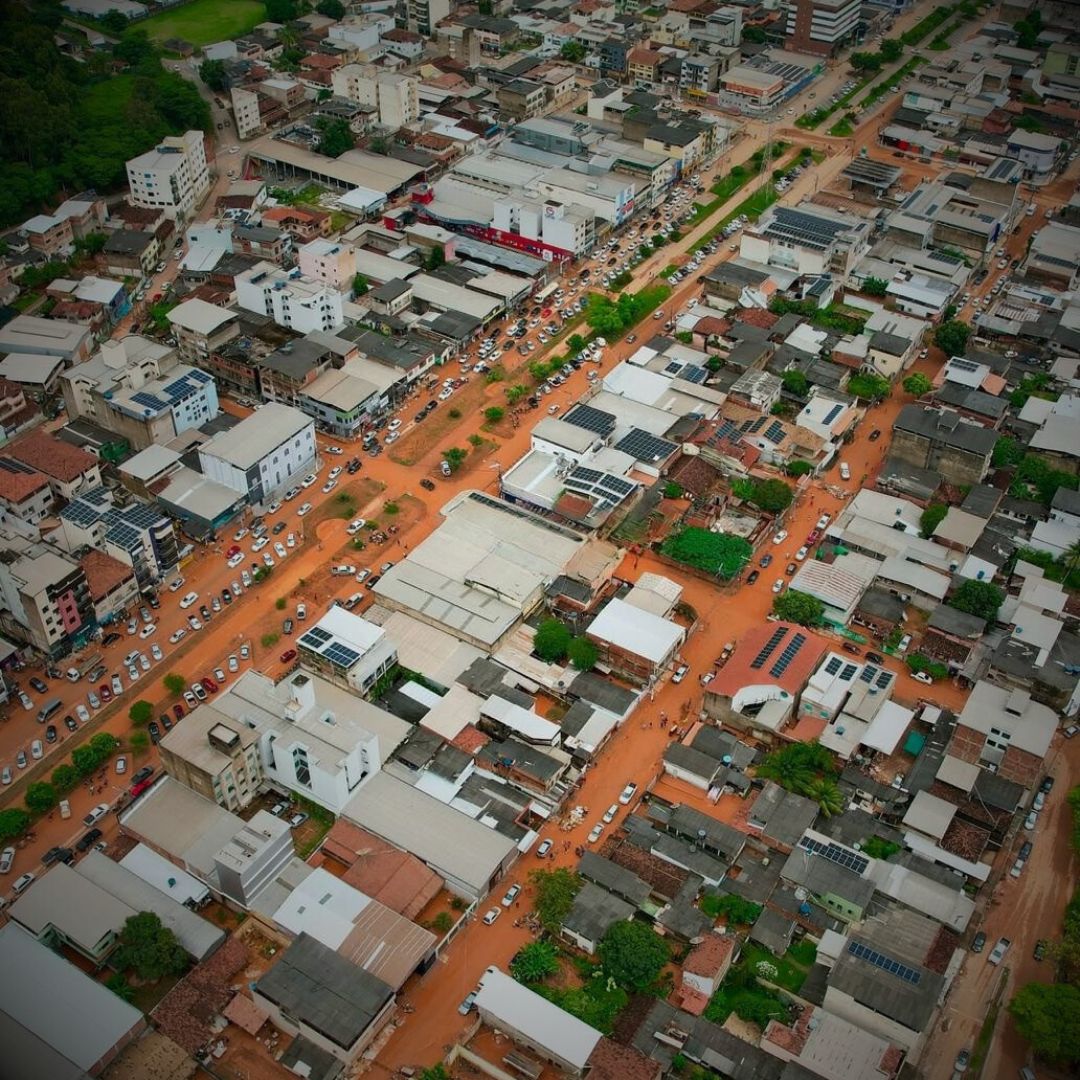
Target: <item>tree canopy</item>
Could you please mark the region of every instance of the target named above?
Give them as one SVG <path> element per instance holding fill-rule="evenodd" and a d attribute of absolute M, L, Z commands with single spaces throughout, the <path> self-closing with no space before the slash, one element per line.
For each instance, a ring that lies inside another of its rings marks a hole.
<path fill-rule="evenodd" d="M 574 899 L 584 884 L 583 879 L 576 873 L 564 867 L 550 871 L 544 870 L 531 871 L 530 878 L 535 890 L 534 909 L 541 923 L 549 933 L 555 934 L 559 932 L 562 922 L 571 909 Z"/>
<path fill-rule="evenodd" d="M 646 924 L 635 920 L 625 921 L 621 920 L 610 926 L 599 946 L 599 952 L 605 973 L 626 990 L 644 992 L 655 984 L 669 958 L 668 944 Z"/>
<path fill-rule="evenodd" d="M 883 297 L 886 295 L 889 281 L 871 276 L 863 280 L 860 290 L 868 295 L 878 297 Z"/>
<path fill-rule="evenodd" d="M 860 373 L 851 376 L 848 380 L 846 388 L 849 393 L 861 399 L 873 401 L 881 400 L 889 395 L 891 388 L 889 381 L 881 376 L 869 373 Z"/>
<path fill-rule="evenodd" d="M 961 320 L 951 319 L 940 324 L 934 332 L 934 343 L 945 352 L 947 356 L 963 356 L 967 340 L 971 333 L 971 327 Z"/>
<path fill-rule="evenodd" d="M 794 369 L 784 372 L 782 379 L 783 388 L 790 393 L 799 398 L 805 398 L 809 391 L 809 382 L 806 376 L 800 371 Z"/>
<path fill-rule="evenodd" d="M 319 153 L 335 159 L 355 147 L 355 141 L 347 121 L 340 118 L 327 118 L 323 117 L 316 121 L 316 126 L 321 133 L 318 148 Z"/>
<path fill-rule="evenodd" d="M 933 387 L 931 380 L 921 372 L 914 372 L 904 379 L 902 384 L 905 391 L 913 396 L 920 397 L 930 392 Z"/>
<path fill-rule="evenodd" d="M 587 49 L 583 43 L 574 39 L 570 39 L 563 44 L 560 50 L 560 57 L 563 59 L 573 63 L 578 63 L 584 59 L 587 53 Z"/>
<path fill-rule="evenodd" d="M 817 626 L 824 620 L 824 604 L 818 598 L 794 589 L 789 589 L 773 598 L 773 611 L 780 619 L 806 626 Z"/>
<path fill-rule="evenodd" d="M 942 503 L 931 502 L 924 510 L 920 516 L 920 534 L 924 539 L 932 536 L 935 530 L 948 513 L 948 506 Z"/>
<path fill-rule="evenodd" d="M 342 19 L 346 13 L 346 9 L 341 0 L 319 0 L 316 6 L 316 11 L 320 14 L 333 19 L 338 20 Z"/>
<path fill-rule="evenodd" d="M 990 621 L 995 620 L 998 610 L 1005 599 L 1003 591 L 991 582 L 969 579 L 962 584 L 948 601 L 950 605 L 956 609 Z"/>
<path fill-rule="evenodd" d="M 672 559 L 725 579 L 734 577 L 751 557 L 753 552 L 752 546 L 740 537 L 717 533 L 697 527 L 688 527 L 668 535 L 661 548 L 663 554 Z"/>
<path fill-rule="evenodd" d="M 157 914 L 150 912 L 139 912 L 126 920 L 119 936 L 119 944 L 111 960 L 118 970 L 133 970 L 139 979 L 149 982 L 156 981 L 166 976 L 183 972 L 188 965 L 188 957 L 172 930 L 164 926 Z"/>
<path fill-rule="evenodd" d="M 736 925 L 750 925 L 755 922 L 763 910 L 761 905 L 745 899 L 735 894 L 727 894 L 722 896 L 706 895 L 701 898 L 700 909 L 711 918 L 724 918 L 730 923 Z"/>
<path fill-rule="evenodd" d="M 204 60 L 199 67 L 199 76 L 209 89 L 222 92 L 230 88 L 224 60 Z"/>
<path fill-rule="evenodd" d="M 767 754 L 757 767 L 756 773 L 759 778 L 772 780 L 787 790 L 810 797 L 817 783 L 822 780 L 834 781 L 836 773 L 835 763 L 830 752 L 816 741 L 804 743 L 794 743 Z"/>
<path fill-rule="evenodd" d="M 547 941 L 538 940 L 529 942 L 520 949 L 511 961 L 510 970 L 514 978 L 524 984 L 539 982 L 553 974 L 558 970 L 557 952 L 553 944 Z"/>
<path fill-rule="evenodd" d="M 596 645 L 588 638 L 579 636 L 572 639 L 568 648 L 568 655 L 571 663 L 574 668 L 581 671 L 591 670 L 595 665 L 599 657 L 599 651 Z"/>
<path fill-rule="evenodd" d="M 151 702 L 144 700 L 138 700 L 132 704 L 129 710 L 129 718 L 134 725 L 141 726 L 147 724 L 153 716 L 153 706 Z"/>
<path fill-rule="evenodd" d="M 1064 983 L 1058 984 L 1030 983 L 1020 989 L 1009 1004 L 1009 1010 L 1020 1033 L 1031 1045 L 1036 1054 L 1060 1066 L 1073 1065 L 1080 1061 L 1080 987 Z"/>
<path fill-rule="evenodd" d="M 534 639 L 533 650 L 540 658 L 550 663 L 561 661 L 567 654 L 571 641 L 571 633 L 564 623 L 557 619 L 547 619 L 538 626 Z"/>
<path fill-rule="evenodd" d="M 25 795 L 24 800 L 29 810 L 36 814 L 45 813 L 56 805 L 58 798 L 56 790 L 49 782 L 37 781 L 28 786 Z"/>
<path fill-rule="evenodd" d="M 30 817 L 28 813 L 20 808 L 13 806 L 0 810 L 0 841 L 16 838 L 24 833 L 30 824 Z"/>

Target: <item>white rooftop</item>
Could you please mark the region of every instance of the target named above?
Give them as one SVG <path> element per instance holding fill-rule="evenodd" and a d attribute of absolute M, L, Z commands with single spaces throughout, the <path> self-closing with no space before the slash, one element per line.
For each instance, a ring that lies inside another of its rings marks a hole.
<path fill-rule="evenodd" d="M 645 658 L 653 663 L 664 662 L 685 636 L 685 630 L 682 626 L 614 597 L 600 612 L 589 627 L 588 635 L 625 651 Z"/>

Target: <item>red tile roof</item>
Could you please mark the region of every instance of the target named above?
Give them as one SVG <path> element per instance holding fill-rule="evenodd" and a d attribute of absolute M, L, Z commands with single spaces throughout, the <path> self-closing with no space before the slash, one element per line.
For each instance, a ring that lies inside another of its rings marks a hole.
<path fill-rule="evenodd" d="M 45 432 L 36 431 L 8 445 L 7 454 L 38 470 L 47 476 L 62 482 L 73 482 L 96 464 L 96 460 L 90 453 L 62 441 Z"/>
<path fill-rule="evenodd" d="M 3 459 L 0 459 L 0 497 L 10 503 L 17 504 L 21 502 L 44 487 L 48 485 L 48 479 L 39 471 L 26 472 L 20 471 L 13 471 L 3 466 Z"/>
<path fill-rule="evenodd" d="M 589 1057 L 587 1064 L 590 1080 L 655 1080 L 660 1074 L 660 1063 L 631 1047 L 622 1045 L 605 1036 L 597 1043 Z"/>
<path fill-rule="evenodd" d="M 709 691 L 726 696 L 732 696 L 742 688 L 752 685 L 775 685 L 793 696 L 801 691 L 811 673 L 827 650 L 826 643 L 806 628 L 789 623 L 768 621 L 746 633 L 738 642 L 734 653 L 709 686 Z M 801 635 L 806 639 L 780 674 L 773 675 L 771 670 L 796 635 Z M 758 654 L 775 633 L 783 634 L 772 649 L 764 664 L 756 668 L 751 667 Z"/>
<path fill-rule="evenodd" d="M 729 959 L 736 945 L 736 939 L 728 935 L 710 933 L 704 937 L 702 941 L 690 951 L 683 964 L 683 971 L 707 978 L 713 978 L 717 976 Z"/>
<path fill-rule="evenodd" d="M 132 567 L 101 551 L 91 550 L 79 561 L 86 577 L 91 597 L 95 602 L 107 596 L 120 585 L 134 575 Z"/>
<path fill-rule="evenodd" d="M 763 329 L 769 330 L 778 321 L 779 316 L 767 310 L 758 308 L 750 308 L 739 311 L 737 321 Z"/>

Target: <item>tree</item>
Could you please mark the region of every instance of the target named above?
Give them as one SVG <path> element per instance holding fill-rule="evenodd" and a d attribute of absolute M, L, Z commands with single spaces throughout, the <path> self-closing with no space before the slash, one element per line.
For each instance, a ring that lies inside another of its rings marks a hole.
<path fill-rule="evenodd" d="M 849 62 L 855 71 L 866 72 L 874 72 L 879 70 L 882 66 L 882 59 L 877 53 L 863 52 L 855 52 L 850 57 Z"/>
<path fill-rule="evenodd" d="M 826 818 L 842 812 L 846 804 L 844 797 L 838 785 L 834 780 L 822 777 L 814 780 L 808 785 L 805 793 L 807 797 L 818 803 L 820 811 Z"/>
<path fill-rule="evenodd" d="M 587 49 L 583 43 L 575 39 L 571 39 L 564 43 L 560 50 L 560 57 L 572 63 L 580 63 L 585 57 L 587 53 Z"/>
<path fill-rule="evenodd" d="M 824 604 L 817 598 L 794 589 L 789 589 L 773 598 L 773 611 L 780 619 L 806 626 L 817 626 L 824 620 Z"/>
<path fill-rule="evenodd" d="M 336 158 L 354 148 L 355 143 L 354 138 L 347 121 L 340 118 L 327 118 L 323 117 L 316 121 L 316 126 L 321 135 L 317 148 L 319 153 L 332 158 Z"/>
<path fill-rule="evenodd" d="M 971 329 L 963 320 L 951 319 L 940 324 L 934 332 L 934 342 L 948 357 L 957 356 L 963 356 L 967 341 L 971 333 Z"/>
<path fill-rule="evenodd" d="M 88 745 L 84 744 L 75 748 L 72 752 L 72 764 L 81 779 L 87 777 L 97 770 L 101 762 L 100 756 Z"/>
<path fill-rule="evenodd" d="M 903 380 L 902 386 L 906 392 L 916 397 L 920 397 L 930 392 L 933 387 L 931 380 L 921 372 L 914 372 Z"/>
<path fill-rule="evenodd" d="M 762 913 L 762 906 L 734 894 L 726 894 L 721 896 L 705 895 L 700 902 L 701 911 L 711 918 L 723 918 L 731 925 L 752 925 Z"/>
<path fill-rule="evenodd" d="M 29 785 L 25 794 L 25 802 L 27 807 L 32 813 L 41 814 L 46 812 L 54 807 L 58 800 L 57 792 L 49 782 L 38 781 Z"/>
<path fill-rule="evenodd" d="M 72 790 L 79 781 L 79 776 L 75 768 L 69 764 L 63 764 L 56 767 L 51 774 L 50 781 L 58 793 L 64 794 Z"/>
<path fill-rule="evenodd" d="M 888 380 L 880 376 L 868 373 L 860 373 L 849 377 L 847 384 L 846 391 L 857 397 L 865 400 L 876 401 L 887 397 L 891 388 Z"/>
<path fill-rule="evenodd" d="M 791 487 L 776 478 L 756 483 L 750 500 L 763 511 L 775 513 L 780 512 L 790 506 L 793 496 Z"/>
<path fill-rule="evenodd" d="M 813 466 L 808 462 L 801 460 L 795 460 L 788 463 L 784 469 L 788 476 L 797 477 L 809 474 L 813 472 Z"/>
<path fill-rule="evenodd" d="M 142 730 L 138 730 L 131 733 L 128 739 L 128 743 L 133 753 L 138 754 L 144 753 L 149 749 L 150 743 L 150 739 L 148 733 Z"/>
<path fill-rule="evenodd" d="M 900 59 L 903 54 L 904 48 L 901 42 L 896 39 L 887 38 L 882 40 L 878 50 L 884 60 L 889 63 L 893 63 Z"/>
<path fill-rule="evenodd" d="M 346 13 L 345 7 L 340 0 L 319 0 L 316 9 L 317 13 L 336 20 L 342 19 Z"/>
<path fill-rule="evenodd" d="M 783 388 L 790 393 L 799 398 L 805 398 L 809 391 L 809 382 L 806 376 L 801 371 L 795 370 L 785 371 L 782 377 Z"/>
<path fill-rule="evenodd" d="M 759 779 L 769 779 L 790 791 L 805 794 L 818 779 L 834 779 L 836 770 L 831 754 L 815 740 L 807 743 L 795 743 L 767 754 L 757 767 L 756 774 Z"/>
<path fill-rule="evenodd" d="M 129 718 L 134 725 L 141 726 L 145 725 L 153 718 L 153 706 L 150 701 L 142 700 L 138 700 L 132 704 L 129 710 Z"/>
<path fill-rule="evenodd" d="M 674 481 L 667 481 L 663 488 L 663 497 L 670 499 L 678 499 L 682 497 L 684 493 L 683 487 L 678 483 Z"/>
<path fill-rule="evenodd" d="M 10 840 L 22 835 L 30 825 L 30 817 L 28 813 L 20 808 L 8 807 L 0 811 L 0 841 Z"/>
<path fill-rule="evenodd" d="M 536 632 L 534 639 L 533 651 L 543 660 L 550 663 L 559 662 L 567 655 L 571 641 L 571 634 L 568 628 L 558 619 L 548 619 L 541 623 Z"/>
<path fill-rule="evenodd" d="M 1027 1040 L 1036 1054 L 1060 1066 L 1066 1066 L 1080 1062 L 1080 987 L 1064 984 L 1029 983 L 1020 990 L 1009 1004 L 1009 1010 L 1021 1035 Z"/>
<path fill-rule="evenodd" d="M 104 761 L 118 749 L 119 740 L 112 734 L 108 732 L 101 732 L 92 736 L 88 744 Z"/>
<path fill-rule="evenodd" d="M 646 991 L 656 983 L 665 965 L 670 958 L 667 943 L 645 923 L 633 920 L 627 921 L 621 920 L 610 926 L 600 943 L 599 952 L 605 973 L 626 990 L 641 992 Z"/>
<path fill-rule="evenodd" d="M 359 297 L 365 295 L 369 290 L 369 282 L 365 275 L 361 273 L 357 273 L 354 277 L 352 285 L 352 289 L 354 296 Z"/>
<path fill-rule="evenodd" d="M 742 41 L 746 43 L 764 44 L 766 40 L 766 33 L 763 27 L 756 26 L 745 26 L 742 31 Z"/>
<path fill-rule="evenodd" d="M 735 576 L 749 560 L 753 553 L 752 545 L 740 537 L 716 533 L 697 527 L 688 527 L 676 533 L 669 534 L 661 548 L 662 554 L 674 560 L 727 580 Z"/>
<path fill-rule="evenodd" d="M 567 345 L 571 352 L 576 353 L 581 352 L 584 348 L 586 343 L 584 338 L 579 334 L 573 334 L 568 338 Z"/>
<path fill-rule="evenodd" d="M 155 982 L 166 976 L 183 972 L 188 967 L 188 956 L 172 931 L 163 925 L 157 914 L 150 912 L 140 912 L 127 918 L 119 936 L 119 944 L 113 955 L 112 964 L 120 971 L 133 970 L 139 979 L 146 982 Z"/>
<path fill-rule="evenodd" d="M 206 60 L 199 65 L 199 76 L 209 89 L 220 92 L 224 92 L 229 89 L 229 82 L 225 64 L 223 60 Z"/>
<path fill-rule="evenodd" d="M 186 681 L 182 675 L 170 672 L 163 677 L 163 684 L 165 688 L 172 696 L 180 696 L 187 687 Z"/>
<path fill-rule="evenodd" d="M 508 403 L 512 406 L 516 404 L 528 395 L 528 388 L 520 383 L 506 388 L 506 394 Z"/>
<path fill-rule="evenodd" d="M 463 449 L 453 447 L 445 450 L 443 456 L 449 467 L 451 472 L 455 472 L 460 469 L 467 457 L 467 451 Z"/>
<path fill-rule="evenodd" d="M 92 256 L 101 252 L 108 238 L 105 233 L 96 231 L 89 233 L 82 237 L 75 238 L 74 245 L 76 251 L 85 256 Z"/>
<path fill-rule="evenodd" d="M 574 668 L 580 671 L 590 671 L 595 665 L 599 657 L 599 651 L 596 645 L 586 637 L 579 636 L 572 639 L 568 647 L 568 653 L 569 659 Z"/>
<path fill-rule="evenodd" d="M 131 1003 L 134 998 L 134 989 L 128 982 L 124 975 L 115 971 L 105 982 L 106 989 L 107 988 L 126 1002 Z"/>
<path fill-rule="evenodd" d="M 876 297 L 884 297 L 887 295 L 888 281 L 876 277 L 870 276 L 863 281 L 860 291 L 868 295 Z"/>
<path fill-rule="evenodd" d="M 441 933 L 446 933 L 453 927 L 453 917 L 449 912 L 444 910 L 438 913 L 432 921 L 432 928 Z"/>
<path fill-rule="evenodd" d="M 497 423 L 503 419 L 505 415 L 505 410 L 498 406 L 492 406 L 484 409 L 484 416 L 487 422 L 493 424 Z"/>
<path fill-rule="evenodd" d="M 556 949 L 550 942 L 538 940 L 530 942 L 521 948 L 511 961 L 510 970 L 515 979 L 526 984 L 540 982 L 558 971 L 558 962 Z"/>
<path fill-rule="evenodd" d="M 445 250 L 440 246 L 436 246 L 429 250 L 424 260 L 424 269 L 430 272 L 438 269 L 445 264 Z"/>
<path fill-rule="evenodd" d="M 951 607 L 990 621 L 996 620 L 997 612 L 1005 598 L 1003 591 L 991 582 L 971 579 L 964 582 L 949 601 Z"/>
<path fill-rule="evenodd" d="M 131 25 L 127 17 L 116 9 L 110 9 L 97 19 L 103 30 L 114 35 L 121 34 Z"/>
<path fill-rule="evenodd" d="M 925 509 L 920 517 L 920 535 L 925 539 L 931 537 L 937 527 L 948 514 L 948 506 L 942 503 L 932 502 Z"/>
<path fill-rule="evenodd" d="M 554 934 L 559 933 L 562 922 L 571 909 L 574 899 L 584 883 L 582 878 L 576 873 L 566 868 L 560 868 L 552 871 L 538 870 L 530 872 L 530 879 L 535 889 L 534 910 L 541 923 L 548 932 Z"/>
<path fill-rule="evenodd" d="M 299 16 L 298 8 L 295 0 L 264 0 L 267 20 L 276 23 L 288 23 L 293 21 Z"/>

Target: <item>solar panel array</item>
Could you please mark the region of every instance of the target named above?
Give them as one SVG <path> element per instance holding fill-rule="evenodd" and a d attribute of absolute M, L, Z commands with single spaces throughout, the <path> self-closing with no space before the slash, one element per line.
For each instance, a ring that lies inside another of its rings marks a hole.
<path fill-rule="evenodd" d="M 298 644 L 318 652 L 325 644 L 331 640 L 333 635 L 318 626 L 315 626 L 306 631 L 298 640 Z"/>
<path fill-rule="evenodd" d="M 893 677 L 891 673 L 887 671 L 882 671 L 878 676 L 876 683 L 876 686 L 881 689 L 886 688 L 892 680 Z"/>
<path fill-rule="evenodd" d="M 321 655 L 332 663 L 343 668 L 349 668 L 360 659 L 361 654 L 339 642 L 334 642 L 323 650 Z"/>
<path fill-rule="evenodd" d="M 784 672 L 807 640 L 806 634 L 796 633 L 785 647 L 783 651 L 770 670 L 770 674 L 774 677 L 780 677 Z"/>
<path fill-rule="evenodd" d="M 825 673 L 831 676 L 836 674 L 840 669 L 843 663 L 843 661 L 838 657 L 831 657 L 827 663 L 825 669 Z"/>
<path fill-rule="evenodd" d="M 100 521 L 103 516 L 101 512 L 80 499 L 76 499 L 67 505 L 61 512 L 61 518 L 79 527 L 88 528 Z"/>
<path fill-rule="evenodd" d="M 804 836 L 800 842 L 800 846 L 809 853 L 824 858 L 861 876 L 869 866 L 869 859 L 840 845 L 830 842 L 824 843 L 809 837 Z"/>
<path fill-rule="evenodd" d="M 847 947 L 850 955 L 863 960 L 913 985 L 918 985 L 921 979 L 920 972 L 888 956 L 852 940 Z"/>
<path fill-rule="evenodd" d="M 784 425 L 778 421 L 773 421 L 764 433 L 764 438 L 778 445 L 784 439 L 785 435 Z"/>
<path fill-rule="evenodd" d="M 850 681 L 854 676 L 858 670 L 858 666 L 853 664 L 846 664 L 839 677 L 841 681 Z"/>
<path fill-rule="evenodd" d="M 679 449 L 677 445 L 638 428 L 634 428 L 616 443 L 614 448 L 630 455 L 638 461 L 654 463 L 664 461 Z"/>
<path fill-rule="evenodd" d="M 601 471 L 579 466 L 571 471 L 564 480 L 564 485 L 567 490 L 594 500 L 602 509 L 609 509 L 621 502 L 631 494 L 635 487 L 634 483 Z"/>
<path fill-rule="evenodd" d="M 616 424 L 616 419 L 614 415 L 587 405 L 577 405 L 564 416 L 565 421 L 603 436 L 610 435 Z"/>
<path fill-rule="evenodd" d="M 763 667 L 768 659 L 775 650 L 788 631 L 785 627 L 775 630 L 763 646 L 750 665 L 751 669 L 759 669 Z"/>
<path fill-rule="evenodd" d="M 314 626 L 307 630 L 298 640 L 299 646 L 317 654 L 334 665 L 344 669 L 349 668 L 361 658 L 361 654 L 338 639 L 332 634 L 319 626 Z"/>
<path fill-rule="evenodd" d="M 823 419 L 822 423 L 828 425 L 843 411 L 844 407 L 842 404 L 835 404 L 830 410 Z"/>
<path fill-rule="evenodd" d="M 10 473 L 30 474 L 36 471 L 32 467 L 22 462 L 12 458 L 0 458 L 0 470 Z"/>
<path fill-rule="evenodd" d="M 961 371 L 971 372 L 975 372 L 979 370 L 980 365 L 972 361 L 962 358 L 951 358 L 949 362 L 949 366 Z"/>

